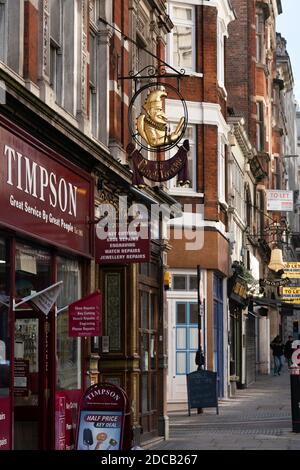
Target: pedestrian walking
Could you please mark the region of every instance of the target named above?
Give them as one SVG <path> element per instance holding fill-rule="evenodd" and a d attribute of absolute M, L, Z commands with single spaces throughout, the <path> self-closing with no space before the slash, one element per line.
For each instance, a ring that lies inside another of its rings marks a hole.
<path fill-rule="evenodd" d="M 292 348 L 293 338 L 290 334 L 288 337 L 288 339 L 284 346 L 284 355 L 288 364 L 288 367 L 290 367 L 292 363 L 292 358 L 293 350 Z"/>
<path fill-rule="evenodd" d="M 203 370 L 205 365 L 205 359 L 203 351 L 201 347 L 200 348 L 196 353 L 195 360 L 196 365 L 198 366 L 197 370 Z"/>
<path fill-rule="evenodd" d="M 270 346 L 273 352 L 274 366 L 274 376 L 278 374 L 279 375 L 282 368 L 282 357 L 284 349 L 284 346 L 279 336 L 276 336 L 271 343 Z"/>

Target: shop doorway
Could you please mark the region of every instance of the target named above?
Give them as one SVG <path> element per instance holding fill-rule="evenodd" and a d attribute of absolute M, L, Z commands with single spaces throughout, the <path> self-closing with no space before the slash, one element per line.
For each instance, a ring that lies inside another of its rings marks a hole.
<path fill-rule="evenodd" d="M 30 309 L 28 310 L 16 311 L 15 316 L 14 368 L 14 450 L 37 450 L 46 448 L 45 444 L 46 440 L 45 432 L 46 426 L 48 398 L 47 393 L 47 373 L 48 369 L 46 361 L 48 358 L 46 333 L 47 329 L 46 318 Z"/>

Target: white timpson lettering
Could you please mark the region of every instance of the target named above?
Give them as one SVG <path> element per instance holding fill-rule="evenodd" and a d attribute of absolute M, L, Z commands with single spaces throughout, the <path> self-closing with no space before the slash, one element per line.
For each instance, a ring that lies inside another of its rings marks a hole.
<path fill-rule="evenodd" d="M 26 182 L 25 192 L 30 194 L 37 199 L 37 195 L 36 191 L 37 185 L 36 172 L 37 164 L 34 162 L 32 162 L 32 166 L 30 168 L 30 160 L 26 157 L 24 157 L 25 161 L 25 184 Z"/>
<path fill-rule="evenodd" d="M 58 190 L 58 198 L 60 209 L 63 211 L 61 212 L 65 212 L 67 207 L 67 186 L 65 180 L 62 178 L 59 183 Z M 62 187 L 63 185 L 63 189 L 62 191 Z M 64 204 L 63 202 L 64 199 Z"/>
<path fill-rule="evenodd" d="M 78 188 L 70 183 L 68 183 L 69 185 L 69 215 L 73 215 L 72 214 L 76 217 L 77 199 L 77 190 Z M 73 209 L 73 213 L 72 211 Z"/>
<path fill-rule="evenodd" d="M 5 144 L 4 154 L 7 158 L 7 178 L 6 183 L 12 186 L 16 186 L 20 190 L 46 203 L 46 199 L 48 196 L 50 206 L 54 208 L 59 207 L 61 211 L 75 217 L 77 216 L 77 186 L 73 185 L 62 177 L 60 180 L 54 172 L 50 172 L 44 167 L 32 161 L 27 157 L 18 152 L 13 148 Z M 17 166 L 14 169 L 13 165 Z"/>
<path fill-rule="evenodd" d="M 21 159 L 22 161 L 22 154 L 18 152 L 17 151 L 18 162 L 18 166 L 17 164 L 18 169 L 18 173 L 17 182 L 18 180 L 17 188 L 21 190 L 23 190 L 22 185 L 21 187 L 22 177 L 21 171 L 22 167 Z"/>
<path fill-rule="evenodd" d="M 47 170 L 44 167 L 40 166 L 40 200 L 45 201 L 44 196 L 44 189 L 48 187 L 49 179 Z"/>
<path fill-rule="evenodd" d="M 12 185 L 13 187 L 12 176 L 12 157 L 15 161 L 15 150 L 10 147 L 6 145 L 5 147 L 4 154 L 7 156 L 8 160 L 8 169 L 7 184 Z"/>
<path fill-rule="evenodd" d="M 50 193 L 51 191 L 50 198 L 50 204 L 52 207 L 56 207 L 57 203 L 57 198 L 56 183 L 56 175 L 52 172 L 51 171 L 49 180 L 50 186 Z M 53 196 L 54 200 L 52 198 Z"/>

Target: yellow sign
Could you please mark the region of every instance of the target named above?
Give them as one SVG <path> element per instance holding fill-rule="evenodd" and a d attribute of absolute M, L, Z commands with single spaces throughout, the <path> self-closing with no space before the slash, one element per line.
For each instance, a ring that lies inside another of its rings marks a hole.
<path fill-rule="evenodd" d="M 281 298 L 282 301 L 293 304 L 300 304 L 300 287 L 282 287 L 281 292 L 282 297 Z"/>
<path fill-rule="evenodd" d="M 294 296 L 298 296 L 300 299 L 300 287 L 283 287 L 282 290 L 282 295 Z"/>
<path fill-rule="evenodd" d="M 286 277 L 293 279 L 299 278 L 300 280 L 300 262 L 286 262 L 285 265 L 284 273 L 282 277 L 283 278 L 288 278 Z"/>
<path fill-rule="evenodd" d="M 300 298 L 292 298 L 294 299 L 289 298 L 285 298 L 281 297 L 280 300 L 286 303 L 293 304 L 300 304 Z"/>

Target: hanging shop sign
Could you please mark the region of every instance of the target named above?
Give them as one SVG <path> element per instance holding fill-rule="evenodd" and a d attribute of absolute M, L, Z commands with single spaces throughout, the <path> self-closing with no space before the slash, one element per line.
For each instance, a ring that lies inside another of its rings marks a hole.
<path fill-rule="evenodd" d="M 1 117 L 0 124 L 0 222 L 7 227 L 18 230 L 40 239 L 71 250 L 83 255 L 92 256 L 91 224 L 86 223 L 93 218 L 93 183 L 91 177 L 35 139 L 27 133 Z"/>
<path fill-rule="evenodd" d="M 285 264 L 284 273 L 282 276 L 284 278 L 289 277 L 287 278 L 294 279 L 300 279 L 300 262 L 287 262 L 283 264 Z"/>
<path fill-rule="evenodd" d="M 132 162 L 133 176 L 133 184 L 140 187 L 144 186 L 144 177 L 152 181 L 159 182 L 166 181 L 178 175 L 178 183 L 182 185 L 189 183 L 188 168 L 188 161 L 187 157 L 189 150 L 189 144 L 188 139 L 184 141 L 182 147 L 178 145 L 184 136 L 188 120 L 188 115 L 186 103 L 179 91 L 174 87 L 166 83 L 155 82 L 143 86 L 133 97 L 129 106 L 129 127 L 131 135 L 137 145 L 137 149 L 133 143 L 128 145 L 127 152 Z M 164 110 L 164 101 L 168 94 L 168 90 L 173 96 L 176 95 L 182 104 L 182 114 L 172 130 L 170 128 L 167 117 Z M 137 104 L 141 98 L 146 93 L 148 93 L 140 111 L 139 115 L 136 119 L 133 110 L 139 108 Z M 176 145 L 179 150 L 168 159 L 162 158 L 163 152 L 170 152 Z M 147 153 L 151 152 L 155 155 L 154 159 L 149 160 L 142 155 L 141 151 L 143 148 Z"/>
<path fill-rule="evenodd" d="M 69 313 L 69 337 L 77 337 L 102 336 L 102 316 L 101 312 L 102 300 L 101 292 L 97 291 L 69 305 L 68 309 Z"/>
<path fill-rule="evenodd" d="M 287 303 L 300 304 L 300 287 L 283 287 L 281 293 L 281 300 Z"/>
<path fill-rule="evenodd" d="M 130 417 L 130 409 L 128 397 L 123 389 L 115 385 L 107 383 L 97 384 L 90 387 L 84 394 L 81 400 L 78 421 L 76 444 L 76 450 L 129 450 L 131 446 Z"/>
<path fill-rule="evenodd" d="M 138 231 L 122 230 L 117 226 L 106 233 L 106 238 L 103 239 L 99 238 L 96 227 L 95 248 L 95 253 L 96 263 L 101 264 L 121 264 L 142 263 L 149 262 L 150 258 L 150 243 L 149 230 L 147 230 L 148 237 L 142 239 Z"/>
<path fill-rule="evenodd" d="M 294 196 L 293 191 L 277 190 L 267 190 L 267 211 L 293 212 L 294 208 Z"/>
<path fill-rule="evenodd" d="M 246 281 L 242 278 L 238 276 L 235 279 L 233 276 L 231 290 L 229 296 L 230 299 L 242 305 L 246 305 L 247 304 L 249 299 L 248 292 L 248 286 Z"/>

